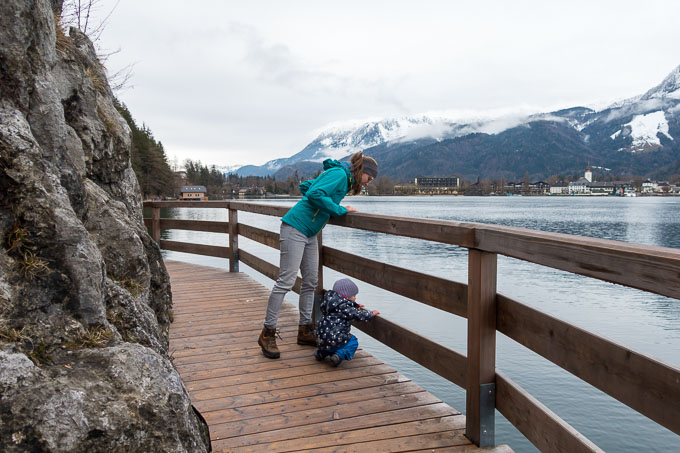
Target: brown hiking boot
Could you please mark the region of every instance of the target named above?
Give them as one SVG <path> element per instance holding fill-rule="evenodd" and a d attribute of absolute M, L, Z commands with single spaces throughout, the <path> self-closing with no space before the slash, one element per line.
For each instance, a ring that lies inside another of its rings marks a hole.
<path fill-rule="evenodd" d="M 297 340 L 297 344 L 302 345 L 310 345 L 315 346 L 317 345 L 315 331 L 313 323 L 303 325 L 299 325 Z"/>
<path fill-rule="evenodd" d="M 280 357 L 280 352 L 277 346 L 276 342 L 276 338 L 277 333 L 276 328 L 270 328 L 264 327 L 258 339 L 258 343 L 261 347 L 264 356 L 270 358 L 275 359 Z"/>

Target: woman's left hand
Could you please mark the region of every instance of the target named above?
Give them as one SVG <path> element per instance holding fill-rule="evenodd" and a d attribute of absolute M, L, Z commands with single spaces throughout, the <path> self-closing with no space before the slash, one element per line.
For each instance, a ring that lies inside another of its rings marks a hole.
<path fill-rule="evenodd" d="M 353 207 L 348 205 L 349 206 L 346 206 L 347 211 L 350 212 L 358 212 L 358 210 Z"/>

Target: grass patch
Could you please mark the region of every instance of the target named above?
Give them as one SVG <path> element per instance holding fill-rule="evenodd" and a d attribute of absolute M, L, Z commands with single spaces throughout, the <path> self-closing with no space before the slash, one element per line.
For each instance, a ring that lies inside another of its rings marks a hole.
<path fill-rule="evenodd" d="M 13 256 L 23 277 L 30 281 L 37 277 L 41 277 L 51 271 L 46 260 L 39 257 L 35 252 L 35 248 L 28 236 L 28 231 L 24 228 L 19 226 L 18 222 L 15 222 L 14 226 L 5 239 L 6 248 L 8 255 Z"/>
<path fill-rule="evenodd" d="M 117 283 L 128 291 L 132 296 L 136 298 L 140 296 L 146 289 L 146 287 L 140 283 L 132 279 L 120 278 L 109 276 L 109 278 Z"/>
<path fill-rule="evenodd" d="M 174 311 L 171 309 L 169 309 L 168 312 L 168 316 L 170 323 L 173 323 L 174 321 Z"/>
<path fill-rule="evenodd" d="M 19 225 L 16 221 L 12 229 L 8 234 L 6 240 L 7 250 L 6 248 L 8 254 L 15 252 L 15 253 L 19 252 L 29 244 L 28 233 L 26 229 L 19 226 Z"/>
<path fill-rule="evenodd" d="M 118 331 L 123 341 L 131 343 L 138 343 L 139 339 L 135 336 L 129 333 L 129 329 L 125 323 L 123 316 L 119 313 L 112 310 L 107 310 L 107 319 Z"/>
<path fill-rule="evenodd" d="M 116 125 L 106 114 L 103 108 L 98 104 L 97 109 L 98 116 L 100 120 L 104 125 L 106 129 L 109 134 L 113 135 L 116 129 Z"/>
<path fill-rule="evenodd" d="M 95 70 L 91 67 L 86 67 L 84 71 L 91 81 L 96 91 L 102 94 L 106 94 L 107 90 L 107 87 L 105 82 Z"/>
<path fill-rule="evenodd" d="M 10 327 L 5 325 L 0 325 L 0 339 L 2 339 L 9 342 L 18 343 L 26 340 L 30 341 L 30 338 L 24 335 L 25 327 L 19 330 Z"/>
<path fill-rule="evenodd" d="M 64 349 L 98 348 L 106 347 L 112 338 L 113 334 L 110 330 L 103 326 L 89 327 L 77 337 L 68 342 L 63 345 Z"/>
<path fill-rule="evenodd" d="M 56 14 L 54 15 L 56 38 L 56 50 L 59 55 L 63 57 L 67 56 L 73 53 L 76 49 L 71 40 L 67 36 L 62 22 L 62 18 Z"/>
<path fill-rule="evenodd" d="M 47 346 L 44 342 L 40 342 L 37 347 L 34 348 L 30 351 L 25 353 L 27 356 L 36 366 L 47 365 L 51 364 L 52 362 Z"/>
<path fill-rule="evenodd" d="M 18 264 L 23 277 L 30 281 L 37 277 L 41 277 L 52 271 L 47 264 L 47 262 L 30 251 L 25 251 L 22 258 L 18 260 Z"/>

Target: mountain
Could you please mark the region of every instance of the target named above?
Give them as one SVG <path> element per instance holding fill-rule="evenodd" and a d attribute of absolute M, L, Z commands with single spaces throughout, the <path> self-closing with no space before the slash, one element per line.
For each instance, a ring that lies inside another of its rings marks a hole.
<path fill-rule="evenodd" d="M 520 179 L 528 172 L 532 179 L 545 179 L 552 175 L 570 175 L 580 173 L 587 164 L 608 168 L 614 174 L 634 174 L 665 178 L 680 172 L 680 65 L 659 84 L 641 95 L 615 103 L 602 110 L 579 107 L 527 116 L 509 116 L 491 119 L 463 121 L 425 116 L 374 121 L 323 130 L 315 139 L 300 152 L 289 158 L 271 161 L 261 167 L 241 167 L 239 174 L 256 170 L 269 175 L 286 168 L 282 174 L 307 176 L 321 168 L 317 163 L 328 157 L 341 158 L 361 150 L 377 159 L 383 174 L 399 179 L 405 179 L 423 175 L 457 175 L 468 179 L 493 178 Z"/>
<path fill-rule="evenodd" d="M 334 125 L 322 130 L 316 138 L 301 151 L 291 157 L 272 160 L 261 166 L 250 165 L 239 168 L 236 173 L 242 176 L 252 175 L 257 176 L 263 176 L 272 175 L 285 167 L 302 171 L 302 167 L 296 164 L 303 163 L 305 169 L 321 167 L 320 163 L 327 158 L 340 159 L 359 151 L 390 141 L 413 137 L 433 136 L 441 138 L 450 134 L 455 123 L 443 118 L 436 118 L 423 115 L 415 117 L 407 117 L 395 119 L 376 120 L 360 123 L 356 122 Z M 314 162 L 319 163 L 318 167 L 310 164 Z"/>
<path fill-rule="evenodd" d="M 215 165 L 215 168 L 222 173 L 226 175 L 232 173 L 233 173 L 237 170 L 243 166 L 240 165 Z"/>

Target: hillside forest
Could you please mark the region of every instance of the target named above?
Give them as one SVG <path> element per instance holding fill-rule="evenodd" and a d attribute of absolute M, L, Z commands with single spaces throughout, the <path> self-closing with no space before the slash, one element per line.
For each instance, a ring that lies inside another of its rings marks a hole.
<path fill-rule="evenodd" d="M 202 185 L 206 187 L 209 198 L 214 199 L 231 198 L 243 190 L 247 195 L 280 194 L 299 195 L 298 187 L 300 180 L 296 173 L 285 179 L 270 176 L 266 177 L 250 176 L 244 177 L 233 174 L 225 175 L 214 166 L 203 165 L 200 161 L 186 160 L 181 168 L 174 168 L 170 164 L 161 141 L 156 140 L 151 130 L 144 124 L 138 125 L 127 107 L 116 99 L 115 106 L 130 127 L 132 136 L 131 159 L 132 166 L 138 180 L 143 199 L 154 199 L 177 198 L 183 185 Z"/>

